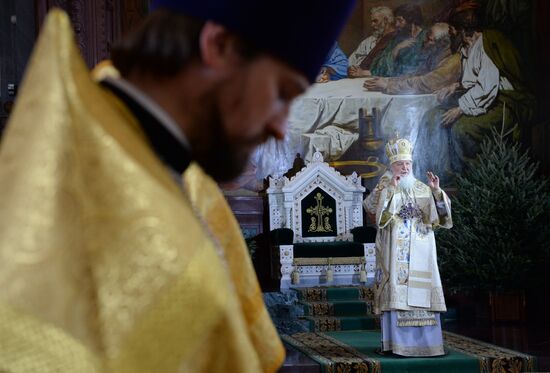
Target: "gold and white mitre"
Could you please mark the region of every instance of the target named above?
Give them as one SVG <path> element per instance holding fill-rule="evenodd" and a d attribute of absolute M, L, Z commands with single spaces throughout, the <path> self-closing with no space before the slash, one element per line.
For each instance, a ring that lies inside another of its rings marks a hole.
<path fill-rule="evenodd" d="M 412 161 L 412 157 L 413 147 L 411 143 L 406 139 L 393 139 L 388 142 L 385 147 L 386 153 L 389 160 L 391 164 L 398 161 Z"/>

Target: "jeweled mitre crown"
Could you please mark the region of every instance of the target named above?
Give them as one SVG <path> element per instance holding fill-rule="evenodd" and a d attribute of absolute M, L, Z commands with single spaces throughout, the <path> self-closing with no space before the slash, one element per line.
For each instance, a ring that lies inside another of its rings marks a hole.
<path fill-rule="evenodd" d="M 399 161 L 406 161 L 404 160 L 412 161 L 412 157 L 413 147 L 411 143 L 406 139 L 395 139 L 388 142 L 385 147 L 387 155 L 390 161 L 390 164 Z"/>

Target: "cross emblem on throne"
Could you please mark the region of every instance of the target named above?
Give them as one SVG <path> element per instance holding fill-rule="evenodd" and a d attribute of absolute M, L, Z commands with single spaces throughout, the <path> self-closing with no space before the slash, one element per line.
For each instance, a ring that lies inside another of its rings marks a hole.
<path fill-rule="evenodd" d="M 329 214 L 333 213 L 333 208 L 323 206 L 322 202 L 324 198 L 321 193 L 317 193 L 315 197 L 314 197 L 317 203 L 316 206 L 310 207 L 306 209 L 306 212 L 311 215 L 311 223 L 308 229 L 308 232 L 333 232 L 332 228 L 329 222 Z"/>

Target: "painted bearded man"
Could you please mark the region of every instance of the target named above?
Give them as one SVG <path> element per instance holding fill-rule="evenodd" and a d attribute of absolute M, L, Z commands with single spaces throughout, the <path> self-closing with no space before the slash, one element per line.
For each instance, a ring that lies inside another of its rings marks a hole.
<path fill-rule="evenodd" d="M 446 194 L 439 186 L 439 177 L 427 171 L 428 185 L 416 179 L 412 172 L 412 145 L 407 139 L 400 139 L 389 142 L 385 147 L 392 169 L 383 175 L 371 194 L 364 200 L 364 206 L 367 212 L 376 216 L 377 232 L 376 245 L 375 314 L 381 314 L 382 344 L 382 352 L 390 352 L 404 356 L 436 356 L 444 354 L 440 317 L 440 312 L 446 312 L 446 307 L 437 262 L 434 229 L 438 227 L 451 228 L 452 224 L 450 202 Z"/>

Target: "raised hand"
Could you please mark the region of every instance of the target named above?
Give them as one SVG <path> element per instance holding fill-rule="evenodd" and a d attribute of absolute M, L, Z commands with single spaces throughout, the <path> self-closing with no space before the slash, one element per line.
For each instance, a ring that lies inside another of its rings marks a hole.
<path fill-rule="evenodd" d="M 426 174 L 428 178 L 428 185 L 433 191 L 439 190 L 440 186 L 439 177 L 431 172 L 432 171 L 428 171 Z"/>
<path fill-rule="evenodd" d="M 401 176 L 399 175 L 394 175 L 392 179 L 391 180 L 390 184 L 394 187 L 398 187 L 397 186 L 399 183 L 401 179 Z"/>

